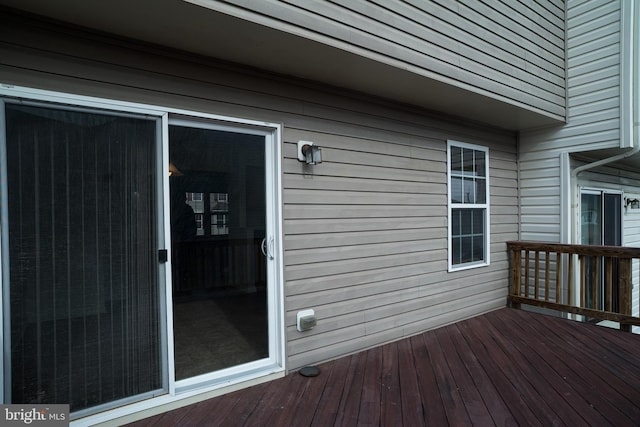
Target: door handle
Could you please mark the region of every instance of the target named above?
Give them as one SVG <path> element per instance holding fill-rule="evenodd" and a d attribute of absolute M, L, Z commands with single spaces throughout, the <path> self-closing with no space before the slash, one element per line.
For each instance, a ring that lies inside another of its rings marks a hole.
<path fill-rule="evenodd" d="M 271 237 L 268 242 L 267 247 L 268 256 L 270 260 L 273 260 L 274 258 L 274 246 L 275 244 L 274 239 L 275 238 Z"/>
<path fill-rule="evenodd" d="M 267 241 L 267 237 L 265 237 L 264 239 L 263 237 L 260 247 L 261 247 L 261 251 L 264 256 L 269 258 L 271 260 L 275 259 L 274 258 L 274 237 L 270 237 Z"/>

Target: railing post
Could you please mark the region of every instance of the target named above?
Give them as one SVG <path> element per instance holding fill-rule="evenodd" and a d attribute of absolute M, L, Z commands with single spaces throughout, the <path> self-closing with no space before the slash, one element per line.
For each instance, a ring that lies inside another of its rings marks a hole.
<path fill-rule="evenodd" d="M 512 260 L 511 288 L 511 294 L 514 296 L 520 296 L 521 292 L 521 267 L 521 249 L 511 248 Z M 520 308 L 520 303 L 516 303 L 512 305 L 515 308 Z"/>
<path fill-rule="evenodd" d="M 619 307 L 620 313 L 626 315 L 631 315 L 632 311 L 632 271 L 631 266 L 632 258 L 619 258 Z M 627 332 L 631 332 L 633 325 L 620 323 L 620 329 Z"/>

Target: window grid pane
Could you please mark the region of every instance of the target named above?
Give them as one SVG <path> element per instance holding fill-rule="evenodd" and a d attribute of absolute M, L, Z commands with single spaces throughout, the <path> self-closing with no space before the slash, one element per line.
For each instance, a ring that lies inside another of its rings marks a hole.
<path fill-rule="evenodd" d="M 449 151 L 451 158 L 449 159 L 450 193 L 451 214 L 450 223 L 451 236 L 450 257 L 452 266 L 470 263 L 480 263 L 487 260 L 488 230 L 488 187 L 486 168 L 487 164 L 487 151 L 450 145 Z"/>

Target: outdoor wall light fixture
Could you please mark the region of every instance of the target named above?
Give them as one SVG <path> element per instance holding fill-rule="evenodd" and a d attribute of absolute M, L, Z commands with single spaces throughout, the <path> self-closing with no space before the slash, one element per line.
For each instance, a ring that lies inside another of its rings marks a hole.
<path fill-rule="evenodd" d="M 636 198 L 632 199 L 630 198 L 626 198 L 625 201 L 625 205 L 627 208 L 636 209 L 640 209 L 640 200 Z"/>
<path fill-rule="evenodd" d="M 322 163 L 322 156 L 320 147 L 309 141 L 298 141 L 297 145 L 298 149 L 298 160 L 306 163 L 316 165 L 314 164 Z"/>

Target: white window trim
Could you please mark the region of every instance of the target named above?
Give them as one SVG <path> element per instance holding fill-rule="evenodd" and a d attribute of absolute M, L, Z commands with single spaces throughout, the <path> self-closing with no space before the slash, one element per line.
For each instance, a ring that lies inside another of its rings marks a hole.
<path fill-rule="evenodd" d="M 168 374 L 169 384 L 165 385 L 167 392 L 156 397 L 107 410 L 72 421 L 71 426 L 81 426 L 116 421 L 129 422 L 187 404 L 193 403 L 229 392 L 284 376 L 286 371 L 286 338 L 284 308 L 284 272 L 282 239 L 283 231 L 282 198 L 282 125 L 280 124 L 180 109 L 58 92 L 11 85 L 0 82 L 0 97 L 9 98 L 27 103 L 37 103 L 48 102 L 81 108 L 99 109 L 121 114 L 143 114 L 158 118 L 161 147 L 158 153 L 158 161 L 162 170 L 168 170 L 168 121 L 185 120 L 191 124 L 200 120 L 206 126 L 214 126 L 218 129 L 237 131 L 241 129 L 246 132 L 265 136 L 268 146 L 272 147 L 266 154 L 266 161 L 271 170 L 267 177 L 273 196 L 268 198 L 267 209 L 275 216 L 270 233 L 273 249 L 271 275 L 276 284 L 267 304 L 275 307 L 275 319 L 269 326 L 271 353 L 269 360 L 253 362 L 251 367 L 229 368 L 227 379 L 220 381 L 205 382 L 196 387 L 179 392 L 172 372 L 163 371 L 163 377 Z M 163 339 L 173 336 L 172 322 L 167 321 L 172 315 L 170 284 L 167 278 L 164 291 L 166 296 L 166 311 L 163 317 L 166 327 Z M 8 270 L 0 258 L 0 298 L 4 299 L 9 292 L 4 279 L 8 279 Z M 164 212 L 169 212 L 169 174 L 162 174 L 162 190 L 164 194 Z M 0 181 L 0 210 L 0 218 L 6 217 L 6 179 Z M 173 364 L 173 339 L 161 343 L 171 367 Z M 164 229 L 164 246 L 169 247 L 170 225 L 165 220 Z M 4 334 L 0 334 L 0 366 L 4 366 Z M 0 327 L 4 329 L 7 313 L 3 312 L 4 301 L 0 301 Z M 0 164 L 6 161 L 3 138 L 0 142 Z M 161 264 L 160 278 L 165 278 L 170 264 Z M 1 238 L 0 257 L 6 248 L 7 239 Z M 0 403 L 4 402 L 3 387 L 0 387 Z M 0 378 L 4 384 L 4 369 L 0 369 Z M 4 134 L 4 129 L 0 129 L 0 139 Z M 0 115 L 4 112 L 0 101 Z"/>
<path fill-rule="evenodd" d="M 447 179 L 448 233 L 448 271 L 452 272 L 487 266 L 490 265 L 490 226 L 491 222 L 490 217 L 490 193 L 489 164 L 490 160 L 488 147 L 451 140 L 447 140 Z M 452 179 L 451 168 L 451 147 L 456 147 L 485 152 L 485 171 L 486 193 L 486 203 L 482 204 L 474 204 L 452 203 L 451 198 Z M 484 251 L 485 257 L 484 261 L 459 264 L 452 264 L 452 210 L 458 208 L 471 209 L 476 208 L 485 209 L 485 224 Z"/>

